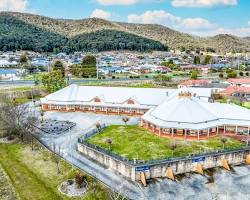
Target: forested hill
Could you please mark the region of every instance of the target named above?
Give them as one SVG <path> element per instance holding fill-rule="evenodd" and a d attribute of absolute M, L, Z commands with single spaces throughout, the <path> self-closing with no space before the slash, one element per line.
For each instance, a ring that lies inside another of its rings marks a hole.
<path fill-rule="evenodd" d="M 36 50 L 46 51 L 61 50 L 69 52 L 76 50 L 109 50 L 124 49 L 141 51 L 160 50 L 166 49 L 166 45 L 171 49 L 200 49 L 206 51 L 214 51 L 218 53 L 237 52 L 243 52 L 250 51 L 250 39 L 224 34 L 217 35 L 213 37 L 199 37 L 176 31 L 162 25 L 150 24 L 139 24 L 116 22 L 95 18 L 91 18 L 79 20 L 61 19 L 55 19 L 37 15 L 13 12 L 0 12 L 0 49 L 6 49 L 10 50 L 19 48 L 23 49 L 27 48 Z"/>
<path fill-rule="evenodd" d="M 157 50 L 162 51 L 167 50 L 167 46 L 162 44 L 158 41 L 156 41 L 133 34 L 122 31 L 115 30 L 109 29 L 103 30 L 99 30 L 92 32 L 88 32 L 77 35 L 71 36 L 64 35 L 61 33 L 53 32 L 53 31 L 24 21 L 14 16 L 4 12 L 0 13 L 0 50 L 4 51 L 21 50 L 30 50 L 38 52 L 64 52 L 69 53 L 77 51 L 96 51 L 119 50 L 146 51 L 150 51 Z"/>

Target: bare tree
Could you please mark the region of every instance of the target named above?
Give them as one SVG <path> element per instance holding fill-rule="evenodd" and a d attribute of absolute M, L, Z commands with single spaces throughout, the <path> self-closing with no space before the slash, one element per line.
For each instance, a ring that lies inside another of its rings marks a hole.
<path fill-rule="evenodd" d="M 51 157 L 53 162 L 55 162 L 57 166 L 57 173 L 60 174 L 61 172 L 60 167 L 60 163 L 61 159 L 59 155 L 61 150 L 59 145 L 58 147 L 58 151 L 57 151 L 55 143 L 53 143 L 53 146 L 52 157 Z"/>
<path fill-rule="evenodd" d="M 101 125 L 98 121 L 95 125 L 99 133 L 101 130 Z"/>
<path fill-rule="evenodd" d="M 109 150 L 113 149 L 112 148 L 113 141 L 109 138 L 108 139 L 107 137 L 106 142 L 109 146 Z"/>
<path fill-rule="evenodd" d="M 31 110 L 28 104 L 18 104 L 14 101 L 9 100 L 8 98 L 3 101 L 1 105 L 0 120 L 2 120 L 4 128 L 7 130 L 7 134 L 10 135 L 14 135 L 20 138 L 23 143 L 24 139 L 24 135 L 25 136 L 33 137 L 33 133 L 34 133 L 36 129 L 34 125 L 38 123 L 38 119 L 35 113 L 31 111 Z"/>
<path fill-rule="evenodd" d="M 122 120 L 125 124 L 126 126 L 127 124 L 127 123 L 129 120 L 129 118 L 125 116 L 122 118 Z"/>
<path fill-rule="evenodd" d="M 176 141 L 171 142 L 169 145 L 167 145 L 172 151 L 172 157 L 173 157 L 175 149 L 177 148 L 177 144 Z"/>
<path fill-rule="evenodd" d="M 226 137 L 222 137 L 221 140 L 222 145 L 223 143 L 223 149 L 225 149 L 225 144 L 227 143 L 228 139 Z"/>

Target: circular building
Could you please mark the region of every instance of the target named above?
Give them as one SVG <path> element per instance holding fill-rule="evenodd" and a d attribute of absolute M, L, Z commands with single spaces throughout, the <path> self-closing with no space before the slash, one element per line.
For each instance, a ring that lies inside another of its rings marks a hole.
<path fill-rule="evenodd" d="M 141 119 L 141 126 L 142 126 L 155 134 L 162 137 L 169 137 L 179 139 L 193 139 L 198 140 L 220 135 L 242 134 L 249 135 L 250 119 L 250 110 L 236 105 L 206 102 L 198 98 L 195 93 L 192 93 L 184 88 L 179 90 L 164 101 L 163 103 L 156 107 L 149 110 Z"/>

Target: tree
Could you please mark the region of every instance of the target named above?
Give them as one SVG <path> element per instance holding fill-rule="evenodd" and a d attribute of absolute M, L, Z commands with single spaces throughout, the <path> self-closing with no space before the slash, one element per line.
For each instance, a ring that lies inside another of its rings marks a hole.
<path fill-rule="evenodd" d="M 60 151 L 60 146 L 58 146 L 58 152 L 56 149 L 56 145 L 57 144 L 53 143 L 53 151 L 51 157 L 52 161 L 56 163 L 57 169 L 57 173 L 60 174 L 61 173 L 60 166 L 60 161 L 61 159 L 59 155 L 61 150 Z"/>
<path fill-rule="evenodd" d="M 237 76 L 237 72 L 233 70 L 229 70 L 228 72 L 227 70 L 227 78 L 236 78 Z"/>
<path fill-rule="evenodd" d="M 191 79 L 196 80 L 198 77 L 198 70 L 192 70 L 191 73 L 190 79 L 191 77 Z"/>
<path fill-rule="evenodd" d="M 172 157 L 173 157 L 175 149 L 177 148 L 177 144 L 176 141 L 174 141 L 170 143 L 168 147 L 172 150 Z"/>
<path fill-rule="evenodd" d="M 42 83 L 46 89 L 47 91 L 51 93 L 61 89 L 62 88 L 66 86 L 66 81 L 63 76 L 63 75 L 60 70 L 56 70 L 58 71 L 53 71 L 49 73 L 43 75 L 42 78 Z"/>
<path fill-rule="evenodd" d="M 82 61 L 81 64 L 72 65 L 69 67 L 71 72 L 74 76 L 81 77 L 89 78 L 90 77 L 96 77 L 97 75 L 96 59 L 93 55 L 89 54 L 85 56 Z"/>
<path fill-rule="evenodd" d="M 65 76 L 65 71 L 63 63 L 59 60 L 58 60 L 54 62 L 52 66 L 53 71 L 55 71 L 60 70 L 63 75 L 64 78 Z"/>
<path fill-rule="evenodd" d="M 206 65 L 211 63 L 212 59 L 212 56 L 210 55 L 206 55 L 205 57 L 205 61 L 204 62 Z"/>
<path fill-rule="evenodd" d="M 30 111 L 29 105 L 25 104 L 17 104 L 14 99 L 13 101 L 7 97 L 6 98 L 2 103 L 0 109 L 1 110 L 0 115 L 0 119 L 3 123 L 4 128 L 7 132 L 8 135 L 14 135 L 20 138 L 23 143 L 24 139 L 24 136 L 31 137 L 33 137 L 33 133 L 35 132 L 36 128 L 34 125 L 38 123 L 38 119 L 37 115 L 33 112 Z M 33 147 L 33 139 L 32 141 L 32 149 Z"/>
<path fill-rule="evenodd" d="M 165 85 L 167 82 L 171 81 L 171 76 L 162 74 L 161 74 L 154 76 L 154 81 L 159 84 L 161 85 Z"/>
<path fill-rule="evenodd" d="M 221 72 L 219 75 L 219 78 L 223 78 L 224 76 L 223 72 L 222 74 Z"/>
<path fill-rule="evenodd" d="M 241 70 L 239 73 L 240 76 L 244 76 L 244 74 Z"/>
<path fill-rule="evenodd" d="M 222 145 L 223 143 L 223 149 L 225 149 L 225 144 L 227 143 L 228 139 L 226 137 L 222 137 L 221 140 Z"/>
<path fill-rule="evenodd" d="M 22 65 L 27 63 L 28 61 L 28 59 L 25 53 L 21 54 L 21 55 L 19 59 L 19 63 L 22 64 Z"/>
<path fill-rule="evenodd" d="M 129 120 L 129 118 L 125 116 L 122 118 L 122 120 L 125 124 L 126 126 L 127 124 L 127 123 Z"/>
<path fill-rule="evenodd" d="M 83 184 L 86 178 L 87 177 L 83 176 L 85 175 L 80 172 L 76 173 L 75 177 L 75 181 L 78 187 L 78 188 L 82 188 L 83 186 Z"/>
<path fill-rule="evenodd" d="M 246 72 L 245 75 L 248 76 L 249 76 L 249 72 Z"/>
<path fill-rule="evenodd" d="M 101 125 L 98 121 L 95 125 L 98 131 L 99 133 L 101 129 Z"/>
<path fill-rule="evenodd" d="M 194 59 L 193 63 L 196 64 L 194 65 L 200 64 L 200 57 L 199 56 L 195 56 Z"/>
<path fill-rule="evenodd" d="M 110 151 L 112 148 L 113 141 L 109 138 L 107 138 L 106 141 L 107 145 L 108 143 L 109 149 Z"/>

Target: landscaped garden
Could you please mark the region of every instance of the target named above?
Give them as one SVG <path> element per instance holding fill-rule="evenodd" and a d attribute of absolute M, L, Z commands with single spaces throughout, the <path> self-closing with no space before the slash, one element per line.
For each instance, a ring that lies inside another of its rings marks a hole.
<path fill-rule="evenodd" d="M 114 125 L 106 128 L 100 133 L 88 139 L 87 142 L 113 152 L 129 159 L 149 160 L 156 159 L 161 159 L 173 157 L 186 156 L 192 154 L 212 151 L 225 149 L 238 148 L 244 145 L 238 141 L 228 138 L 219 137 L 211 138 L 207 140 L 197 141 L 174 141 L 170 139 L 166 138 L 162 138 L 157 136 L 142 128 L 137 126 L 128 126 Z"/>
<path fill-rule="evenodd" d="M 89 200 L 96 199 L 109 199 L 107 189 L 89 176 L 85 175 L 88 186 L 87 190 L 84 196 L 71 198 L 59 192 L 58 189 L 59 185 L 68 180 L 74 178 L 77 173 L 78 173 L 76 169 L 72 169 L 70 165 L 63 161 L 59 162 L 60 169 L 60 173 L 58 173 L 58 167 L 51 153 L 44 149 L 43 150 L 39 149 L 32 151 L 28 145 L 20 144 L 0 144 L 0 179 L 1 177 L 0 186 L 0 199 L 8 200 L 11 199 L 16 199 L 16 196 L 23 200 L 27 199 L 32 200 L 50 200 L 54 199 L 58 200 L 65 199 L 85 199 Z M 1 181 L 3 176 L 6 181 Z"/>

